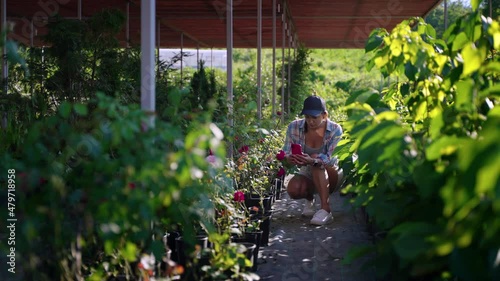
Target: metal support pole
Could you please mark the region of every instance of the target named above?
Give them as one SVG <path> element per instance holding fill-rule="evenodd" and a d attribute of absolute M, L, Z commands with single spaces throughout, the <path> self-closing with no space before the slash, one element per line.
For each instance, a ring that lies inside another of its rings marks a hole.
<path fill-rule="evenodd" d="M 291 84 L 292 86 L 291 79 L 291 67 L 292 63 L 291 52 L 291 38 L 289 38 L 288 43 L 288 81 L 287 86 L 288 84 L 287 99 L 287 114 L 290 115 L 291 111 L 290 107 L 291 103 Z M 291 29 L 287 30 L 290 31 L 290 30 Z"/>
<path fill-rule="evenodd" d="M 155 50 L 155 38 L 156 0 L 143 0 L 141 3 L 141 109 L 147 112 L 150 116 L 148 127 L 154 127 L 155 100 L 155 58 L 154 54 Z"/>
<path fill-rule="evenodd" d="M 448 9 L 447 0 L 444 0 L 444 29 L 446 30 L 448 27 Z"/>
<path fill-rule="evenodd" d="M 295 43 L 292 39 L 291 43 L 292 55 L 293 60 L 295 61 L 296 57 L 296 52 Z"/>
<path fill-rule="evenodd" d="M 262 0 L 258 0 L 258 4 L 257 11 L 258 9 L 257 24 L 257 79 L 257 117 L 259 120 L 262 119 L 262 80 L 261 82 L 262 76 L 261 72 L 262 64 L 262 60 L 261 56 L 262 50 Z"/>
<path fill-rule="evenodd" d="M 226 57 L 227 61 L 227 86 L 228 116 L 228 124 L 231 130 L 234 126 L 233 113 L 233 60 L 232 62 L 233 54 L 233 0 L 227 0 L 226 5 L 227 9 L 226 14 L 226 37 L 227 41 L 226 46 L 227 53 Z M 228 155 L 229 159 L 233 159 L 233 146 L 232 142 L 228 142 Z"/>
<path fill-rule="evenodd" d="M 199 61 L 200 63 L 199 56 L 199 43 L 197 46 L 197 70 L 201 69 L 200 68 L 200 64 Z"/>
<path fill-rule="evenodd" d="M 492 4 L 492 0 L 489 0 L 489 17 L 492 18 L 493 17 L 492 14 L 492 9 L 493 11 Z"/>
<path fill-rule="evenodd" d="M 82 0 L 78 0 L 78 19 L 81 20 L 82 20 Z"/>
<path fill-rule="evenodd" d="M 213 69 L 213 48 L 211 48 L 210 55 L 211 68 Z"/>
<path fill-rule="evenodd" d="M 160 54 L 161 33 L 160 35 L 161 29 L 161 21 L 159 18 L 157 21 L 157 28 L 156 32 L 157 36 L 156 43 L 157 48 L 156 48 L 157 53 L 156 62 L 158 67 L 157 68 L 159 74 Z"/>
<path fill-rule="evenodd" d="M 30 47 L 33 48 L 34 44 L 34 24 L 33 19 L 31 19 L 30 24 Z"/>
<path fill-rule="evenodd" d="M 2 84 L 4 92 L 4 94 L 7 94 L 8 88 L 8 67 L 7 54 L 7 50 L 6 48 L 2 48 L 3 52 L 2 61 Z M 7 29 L 7 0 L 1 0 L 2 9 L 1 14 L 2 29 L 5 30 Z M 5 43 L 6 40 L 6 33 L 5 36 L 2 38 Z"/>
<path fill-rule="evenodd" d="M 281 109 L 282 113 L 281 117 L 283 123 L 284 122 L 285 104 L 285 39 L 286 29 L 285 16 L 283 12 L 282 17 L 282 58 L 281 79 Z"/>
<path fill-rule="evenodd" d="M 7 96 L 8 90 L 8 70 L 7 51 L 5 47 L 1 49 L 4 51 L 2 53 L 2 78 L 3 94 Z M 7 16 L 7 11 L 6 13 L 7 8 L 6 4 L 7 0 L 1 0 L 1 12 L 0 19 L 1 17 L 2 30 L 6 30 L 7 22 L 6 20 Z M 2 112 L 1 128 L 6 130 L 8 124 L 6 108 L 0 107 L 0 109 Z M 4 43 L 6 40 L 6 34 L 5 34 L 2 39 Z"/>
<path fill-rule="evenodd" d="M 293 54 L 294 60 L 296 60 L 298 55 L 298 44 L 296 40 L 294 39 L 292 46 L 293 46 Z"/>
<path fill-rule="evenodd" d="M 126 4 L 126 47 L 129 48 L 130 46 L 130 4 L 129 0 Z"/>
<path fill-rule="evenodd" d="M 273 16 L 272 35 L 272 117 L 276 116 L 276 109 L 275 111 L 276 103 L 276 0 L 273 0 L 272 6 L 273 11 L 272 18 Z"/>
<path fill-rule="evenodd" d="M 181 63 L 180 70 L 180 84 L 182 88 L 183 86 L 183 51 L 184 35 L 185 34 L 181 33 L 181 44 L 180 61 L 180 65 Z"/>

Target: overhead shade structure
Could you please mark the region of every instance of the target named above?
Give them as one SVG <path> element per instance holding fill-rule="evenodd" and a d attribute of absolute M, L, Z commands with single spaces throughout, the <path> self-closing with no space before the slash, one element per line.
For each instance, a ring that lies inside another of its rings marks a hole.
<path fill-rule="evenodd" d="M 286 3 L 291 21 L 296 37 L 302 45 L 308 48 L 363 48 L 370 31 L 377 27 L 391 29 L 403 20 L 416 16 L 424 17 L 443 0 L 359 0 L 355 1 L 337 0 L 277 0 L 277 4 L 282 6 Z M 211 48 L 226 48 L 226 20 L 227 0 L 156 0 L 156 15 L 164 27 L 161 31 L 161 48 L 179 48 L 179 34 L 184 33 L 190 40 L 185 42 L 184 48 L 206 47 Z M 7 20 L 16 23 L 15 33 L 12 37 L 28 46 L 30 37 L 30 23 L 32 19 L 38 31 L 33 43 L 38 46 L 43 44 L 42 37 L 47 31 L 46 18 L 56 13 L 69 18 L 87 18 L 103 9 L 112 8 L 121 10 L 125 15 L 128 7 L 129 11 L 128 34 L 132 45 L 139 45 L 141 41 L 141 11 L 142 1 L 136 0 L 60 0 L 7 0 L 6 6 Z M 233 0 L 233 27 L 234 33 L 233 44 L 234 48 L 257 48 L 255 24 L 257 17 L 258 0 Z M 273 19 L 272 10 L 273 0 L 262 1 L 262 24 L 265 28 L 262 34 L 262 48 L 272 48 L 272 39 L 271 27 Z M 120 41 L 126 46 L 126 31 L 124 27 Z M 280 23 L 279 14 L 275 23 Z M 83 4 L 79 12 L 79 3 Z M 281 36 L 279 29 L 277 37 Z"/>

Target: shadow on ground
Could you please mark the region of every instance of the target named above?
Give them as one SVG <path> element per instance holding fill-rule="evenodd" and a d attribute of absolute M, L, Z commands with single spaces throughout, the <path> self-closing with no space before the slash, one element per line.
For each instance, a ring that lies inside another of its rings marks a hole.
<path fill-rule="evenodd" d="M 261 248 L 259 255 L 257 274 L 264 280 L 289 281 L 323 281 L 327 280 L 338 281 L 375 281 L 375 275 L 373 269 L 363 269 L 363 264 L 367 259 L 359 260 L 352 264 L 348 265 L 342 263 L 347 252 L 352 246 L 368 244 L 372 243 L 372 237 L 368 229 L 364 215 L 361 211 L 353 209 L 349 202 L 349 197 L 343 197 L 336 193 L 330 194 L 330 200 L 334 221 L 326 226 L 316 226 L 309 224 L 310 218 L 302 217 L 301 213 L 304 205 L 304 200 L 292 200 L 285 191 L 280 200 L 276 201 L 273 208 L 269 246 Z"/>

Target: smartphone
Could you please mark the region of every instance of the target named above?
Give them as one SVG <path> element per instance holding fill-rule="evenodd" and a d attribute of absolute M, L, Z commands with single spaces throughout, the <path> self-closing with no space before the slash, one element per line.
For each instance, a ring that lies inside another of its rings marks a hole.
<path fill-rule="evenodd" d="M 292 154 L 300 154 L 298 155 L 302 154 L 302 148 L 300 144 L 293 144 L 292 142 L 291 147 Z"/>

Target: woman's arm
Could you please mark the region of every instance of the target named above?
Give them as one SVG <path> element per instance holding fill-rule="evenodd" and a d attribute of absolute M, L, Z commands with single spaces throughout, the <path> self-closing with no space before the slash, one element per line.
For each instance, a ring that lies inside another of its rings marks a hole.
<path fill-rule="evenodd" d="M 301 155 L 296 155 L 292 154 L 291 149 L 291 147 L 292 143 L 296 143 L 301 144 L 300 137 L 300 121 L 297 120 L 292 122 L 288 125 L 285 140 L 283 147 L 283 151 L 285 152 L 285 158 L 287 162 L 293 165 L 300 165 L 298 166 L 306 165 L 305 161 Z"/>
<path fill-rule="evenodd" d="M 337 158 L 333 157 L 333 153 L 336 147 L 342 136 L 343 132 L 342 127 L 338 124 L 337 124 L 333 122 L 332 123 L 333 131 L 332 129 L 329 133 L 329 137 L 326 141 L 325 146 L 326 144 L 326 154 L 319 154 L 318 158 L 319 158 L 323 165 L 331 167 L 337 165 Z"/>

